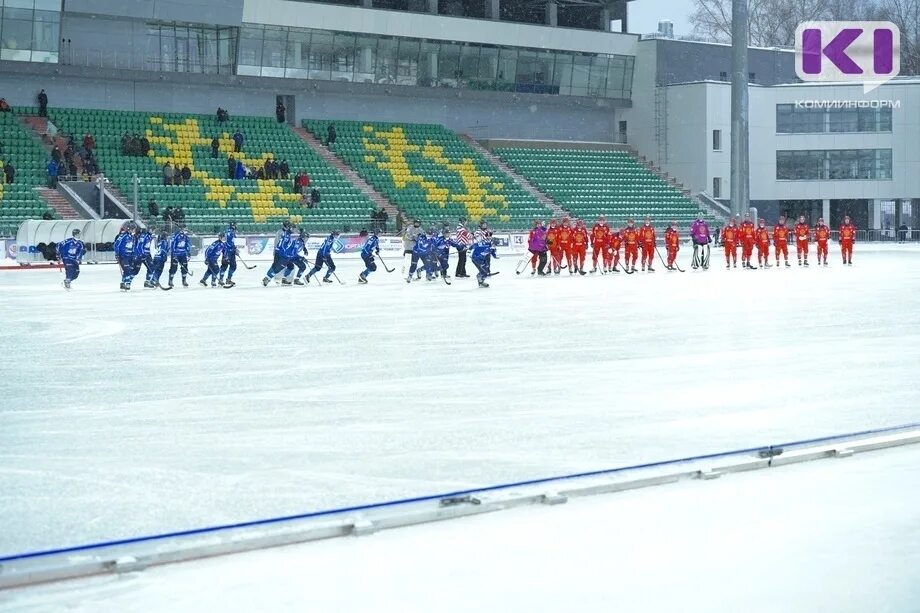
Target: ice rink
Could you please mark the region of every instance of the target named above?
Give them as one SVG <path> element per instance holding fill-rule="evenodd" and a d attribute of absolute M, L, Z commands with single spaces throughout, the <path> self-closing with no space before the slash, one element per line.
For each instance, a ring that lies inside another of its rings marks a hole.
<path fill-rule="evenodd" d="M 328 612 L 405 611 L 457 613 L 559 612 L 804 613 L 907 613 L 916 611 L 920 593 L 920 509 L 916 484 L 920 478 L 920 445 L 723 477 L 714 481 L 693 481 L 627 492 L 573 499 L 563 506 L 535 506 L 395 530 L 160 567 L 120 576 L 106 576 L 0 593 L 0 608 L 9 613 L 55 612 L 88 613 L 307 611 Z"/>
<path fill-rule="evenodd" d="M 298 288 L 261 287 L 264 265 L 253 271 L 240 270 L 234 290 L 193 288 L 120 292 L 114 266 L 86 266 L 72 293 L 63 291 L 57 271 L 2 271 L 0 282 L 0 452 L 0 555 L 356 504 L 920 421 L 920 292 L 920 250 L 914 247 L 857 245 L 854 267 L 842 268 L 834 245 L 829 269 L 723 270 L 716 250 L 710 271 L 541 279 L 514 275 L 515 256 L 501 258 L 490 290 L 478 290 L 473 279 L 407 285 L 398 273 L 376 272 L 368 286 L 357 286 L 358 261 L 340 259 L 339 275 L 346 285 Z"/>

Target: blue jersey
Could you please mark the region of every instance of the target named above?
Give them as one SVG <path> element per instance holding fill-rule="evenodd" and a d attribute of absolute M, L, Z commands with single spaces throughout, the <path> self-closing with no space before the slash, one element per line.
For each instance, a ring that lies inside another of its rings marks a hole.
<path fill-rule="evenodd" d="M 275 252 L 276 254 L 283 257 L 285 253 L 289 251 L 292 240 L 292 233 L 286 230 L 282 230 L 276 235 Z"/>
<path fill-rule="evenodd" d="M 85 244 L 80 240 L 72 237 L 58 244 L 58 253 L 61 260 L 67 262 L 79 262 L 82 257 L 85 253 Z"/>
<path fill-rule="evenodd" d="M 463 246 L 449 238 L 439 235 L 433 239 L 434 248 L 437 254 L 441 257 L 448 256 L 450 248 L 453 247 L 459 250 L 464 248 Z"/>
<path fill-rule="evenodd" d="M 497 257 L 493 246 L 490 240 L 482 240 L 472 244 L 471 255 L 472 258 L 482 260 L 489 256 Z"/>
<path fill-rule="evenodd" d="M 225 232 L 226 241 L 224 246 L 224 250 L 226 254 L 230 255 L 236 252 L 235 238 L 236 236 L 234 228 L 229 227 Z"/>
<path fill-rule="evenodd" d="M 367 240 L 362 249 L 361 254 L 364 258 L 370 257 L 374 253 L 379 253 L 379 238 L 375 235 L 371 235 Z"/>
<path fill-rule="evenodd" d="M 116 249 L 117 256 L 123 260 L 132 260 L 134 256 L 134 252 L 136 240 L 133 234 L 129 233 L 125 233 L 121 241 Z"/>
<path fill-rule="evenodd" d="M 224 243 L 218 239 L 213 242 L 205 251 L 205 260 L 209 262 L 213 262 L 217 260 L 224 251 Z"/>
<path fill-rule="evenodd" d="M 153 238 L 149 232 L 143 232 L 137 239 L 135 245 L 135 256 L 143 258 L 147 256 L 149 252 L 149 247 Z"/>
<path fill-rule="evenodd" d="M 169 252 L 169 244 L 168 239 L 165 238 L 158 240 L 156 247 L 156 253 L 154 256 L 155 259 L 159 261 L 164 261 L 167 259 Z"/>
<path fill-rule="evenodd" d="M 323 257 L 327 257 L 332 254 L 333 247 L 335 240 L 335 236 L 331 233 L 324 241 L 321 247 L 319 248 L 318 255 Z"/>
<path fill-rule="evenodd" d="M 424 233 L 419 233 L 416 238 L 416 242 L 413 251 L 414 255 L 421 256 L 427 256 L 431 249 L 432 243 Z"/>
<path fill-rule="evenodd" d="M 113 242 L 113 250 L 117 257 L 122 257 L 120 256 L 122 249 L 123 243 L 130 234 L 126 232 L 119 232 Z"/>
<path fill-rule="evenodd" d="M 175 257 L 184 257 L 190 254 L 191 245 L 188 235 L 181 233 L 177 233 L 173 235 L 170 245 L 170 252 Z"/>
<path fill-rule="evenodd" d="M 300 256 L 301 252 L 306 252 L 304 239 L 297 237 L 290 241 L 290 247 L 286 254 L 288 259 L 292 259 L 296 258 Z"/>

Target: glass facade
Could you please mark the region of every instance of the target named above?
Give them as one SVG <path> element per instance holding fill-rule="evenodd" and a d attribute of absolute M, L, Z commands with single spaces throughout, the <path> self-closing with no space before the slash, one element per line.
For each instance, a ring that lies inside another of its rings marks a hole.
<path fill-rule="evenodd" d="M 489 90 L 612 98 L 631 98 L 634 57 L 629 56 L 579 53 L 359 34 L 309 29 L 246 25 L 240 31 L 238 75 L 302 78 L 333 81 Z"/>
<path fill-rule="evenodd" d="M 789 150 L 776 152 L 776 180 L 890 180 L 892 176 L 892 149 L 855 149 L 853 150 Z"/>
<path fill-rule="evenodd" d="M 236 28 L 168 23 L 154 23 L 147 26 L 147 36 L 146 69 L 155 71 L 218 74 L 232 74 L 236 55 Z"/>
<path fill-rule="evenodd" d="M 61 0 L 1 0 L 0 5 L 0 55 L 0 60 L 43 62 L 57 62 L 59 52 Z"/>
<path fill-rule="evenodd" d="M 886 106 L 857 108 L 845 107 L 831 108 L 808 106 L 798 106 L 794 104 L 777 104 L 776 109 L 776 131 L 780 134 L 823 133 L 875 133 L 892 131 L 892 109 Z"/>

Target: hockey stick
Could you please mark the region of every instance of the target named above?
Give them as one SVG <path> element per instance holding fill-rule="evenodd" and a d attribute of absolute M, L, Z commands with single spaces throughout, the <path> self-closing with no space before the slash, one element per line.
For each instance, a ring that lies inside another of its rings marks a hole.
<path fill-rule="evenodd" d="M 336 271 L 332 271 L 332 274 L 335 278 L 339 284 L 344 285 L 344 282 L 341 281 L 335 272 Z"/>
<path fill-rule="evenodd" d="M 656 244 L 655 249 L 656 253 L 664 266 L 667 270 L 669 268 L 666 262 L 660 253 L 660 252 L 658 248 Z M 676 264 L 676 259 L 675 262 L 674 267 L 680 272 L 686 272 L 683 270 Z"/>
<path fill-rule="evenodd" d="M 242 257 L 237 254 L 237 256 L 236 256 L 247 270 L 252 270 L 256 268 L 256 266 L 254 265 L 250 265 L 245 262 Z"/>
<path fill-rule="evenodd" d="M 378 252 L 377 257 L 380 259 L 381 263 L 386 271 L 386 272 L 391 273 L 395 271 L 395 268 L 390 268 L 385 262 Z"/>
<path fill-rule="evenodd" d="M 515 270 L 516 274 L 519 275 L 526 269 L 526 263 L 533 257 L 530 255 L 524 255 L 519 261 L 516 265 Z M 523 268 L 521 267 L 523 263 Z"/>
<path fill-rule="evenodd" d="M 442 272 L 441 275 L 441 277 L 445 284 L 450 285 L 451 285 L 451 281 L 447 278 L 446 273 Z"/>
<path fill-rule="evenodd" d="M 629 275 L 634 274 L 635 271 L 631 271 L 628 266 L 620 262 L 616 263 L 621 269 L 624 272 Z"/>

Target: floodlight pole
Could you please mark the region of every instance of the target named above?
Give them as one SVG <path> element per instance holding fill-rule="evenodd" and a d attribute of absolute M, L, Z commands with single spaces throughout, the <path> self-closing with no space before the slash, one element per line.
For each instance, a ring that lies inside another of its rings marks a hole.
<path fill-rule="evenodd" d="M 731 211 L 733 215 L 739 215 L 748 210 L 750 197 L 749 152 L 748 48 L 749 15 L 748 10 L 748 0 L 732 0 L 732 73 L 731 96 Z"/>

